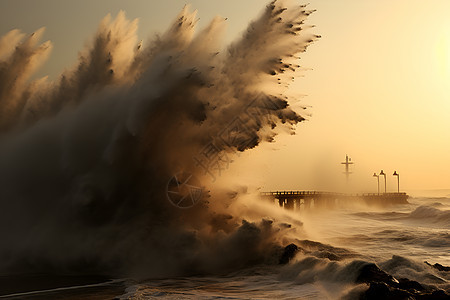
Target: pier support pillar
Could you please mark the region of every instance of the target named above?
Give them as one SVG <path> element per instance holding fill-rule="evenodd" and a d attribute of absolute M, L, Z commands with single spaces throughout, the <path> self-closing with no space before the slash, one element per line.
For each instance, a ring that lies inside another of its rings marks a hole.
<path fill-rule="evenodd" d="M 284 199 L 282 198 L 278 198 L 278 202 L 280 207 L 283 207 L 284 205 Z"/>
<path fill-rule="evenodd" d="M 284 208 L 285 207 L 287 209 L 293 210 L 294 208 L 294 203 L 295 199 L 291 198 L 287 198 L 285 204 Z"/>
<path fill-rule="evenodd" d="M 311 199 L 305 198 L 303 200 L 304 204 L 303 205 L 304 210 L 306 210 L 310 209 L 311 205 Z"/>

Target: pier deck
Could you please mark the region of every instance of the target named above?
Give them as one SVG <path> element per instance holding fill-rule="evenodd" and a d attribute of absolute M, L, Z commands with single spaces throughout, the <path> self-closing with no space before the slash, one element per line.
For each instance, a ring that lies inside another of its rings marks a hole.
<path fill-rule="evenodd" d="M 271 201 L 277 202 L 279 206 L 289 209 L 307 209 L 315 207 L 316 208 L 322 207 L 331 208 L 339 204 L 349 204 L 357 202 L 363 203 L 369 205 L 375 205 L 382 206 L 398 204 L 408 204 L 407 200 L 409 196 L 405 193 L 375 193 L 353 194 L 313 191 L 276 191 L 274 192 L 261 192 L 261 198 Z"/>

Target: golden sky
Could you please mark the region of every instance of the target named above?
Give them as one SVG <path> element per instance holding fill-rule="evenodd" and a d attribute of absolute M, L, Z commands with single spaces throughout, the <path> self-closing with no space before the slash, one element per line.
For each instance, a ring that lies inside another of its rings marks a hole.
<path fill-rule="evenodd" d="M 309 48 L 300 62 L 303 67 L 312 69 L 296 81 L 292 89 L 306 95 L 303 99 L 303 104 L 312 106 L 307 110 L 311 115 L 307 122 L 299 125 L 296 136 L 280 135 L 277 142 L 241 156 L 229 171 L 262 185 L 264 189 L 332 189 L 342 184 L 343 179 L 341 162 L 347 153 L 354 161 L 352 184 L 368 191 L 376 190 L 376 179 L 371 175 L 384 169 L 388 176 L 388 191 L 396 190 L 396 179 L 391 175 L 395 169 L 400 174 L 401 188 L 405 190 L 450 188 L 450 17 L 450 0 L 431 0 L 426 2 L 417 0 L 378 1 L 344 0 L 338 1 L 308 0 L 310 7 L 318 10 L 309 18 L 309 23 L 317 25 L 313 31 L 323 37 Z M 121 9 L 126 11 L 128 18 L 140 18 L 139 35 L 144 40 L 155 32 L 164 30 L 187 1 L 113 0 L 77 1 L 43 0 L 39 1 L 1 0 L 0 5 L 0 36 L 14 28 L 30 33 L 43 26 L 48 27 L 43 38 L 52 40 L 54 47 L 53 54 L 38 74 L 54 77 L 75 62 L 78 52 L 93 33 L 100 20 L 108 13 L 116 14 Z M 259 0 L 236 1 L 236 0 L 189 1 L 199 12 L 200 26 L 204 25 L 217 14 L 228 18 L 227 43 L 240 35 L 250 20 L 257 16 L 267 2 Z"/>

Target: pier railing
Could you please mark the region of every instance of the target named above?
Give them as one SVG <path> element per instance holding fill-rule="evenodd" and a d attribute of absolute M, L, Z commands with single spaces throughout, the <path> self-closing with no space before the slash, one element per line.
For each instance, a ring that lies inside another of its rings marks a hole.
<path fill-rule="evenodd" d="M 261 197 L 267 199 L 271 199 L 276 202 L 281 206 L 292 209 L 301 207 L 324 206 L 332 207 L 339 203 L 344 203 L 361 201 L 367 204 L 372 205 L 406 204 L 409 196 L 405 192 L 397 193 L 372 193 L 352 194 L 331 192 L 315 191 L 272 191 L 268 192 L 261 192 Z"/>
<path fill-rule="evenodd" d="M 286 196 L 317 195 L 340 196 L 348 196 L 352 197 L 365 196 L 397 196 L 401 195 L 406 196 L 408 195 L 404 192 L 399 192 L 401 193 L 396 192 L 392 193 L 339 193 L 335 192 L 315 191 L 271 191 L 267 192 L 261 192 L 260 194 L 263 196 Z"/>

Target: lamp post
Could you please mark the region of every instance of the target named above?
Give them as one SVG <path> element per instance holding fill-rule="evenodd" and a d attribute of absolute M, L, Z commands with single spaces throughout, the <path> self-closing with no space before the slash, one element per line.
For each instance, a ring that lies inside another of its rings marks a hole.
<path fill-rule="evenodd" d="M 377 173 L 373 173 L 373 177 L 376 177 L 377 179 L 377 190 L 379 196 L 380 193 L 380 177 L 381 176 L 377 175 Z"/>
<path fill-rule="evenodd" d="M 385 183 L 384 188 L 385 186 L 385 194 L 387 189 L 386 188 L 386 175 L 382 169 L 379 175 L 382 176 L 384 176 Z"/>
<path fill-rule="evenodd" d="M 398 194 L 399 192 L 399 174 L 395 171 L 394 170 L 393 176 L 397 176 L 398 182 Z"/>
<path fill-rule="evenodd" d="M 373 177 L 376 177 L 377 179 L 377 192 L 379 196 L 379 174 L 378 176 L 375 172 L 373 175 Z"/>

